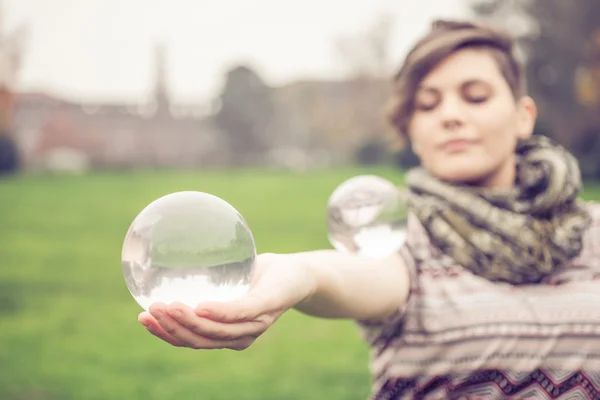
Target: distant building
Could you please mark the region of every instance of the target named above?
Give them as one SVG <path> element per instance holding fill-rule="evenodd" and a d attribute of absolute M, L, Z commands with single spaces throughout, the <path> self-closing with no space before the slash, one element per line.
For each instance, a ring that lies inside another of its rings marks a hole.
<path fill-rule="evenodd" d="M 74 169 L 101 168 L 189 168 L 207 166 L 223 166 L 226 142 L 211 121 L 212 112 L 210 104 L 177 105 L 171 99 L 166 78 L 166 56 L 164 47 L 157 46 L 155 53 L 155 78 L 151 99 L 137 104 L 101 103 L 78 103 L 59 98 L 46 93 L 18 93 L 15 100 L 13 123 L 15 135 L 26 168 Z M 381 135 L 384 130 L 382 111 L 389 90 L 387 82 L 380 80 L 336 81 L 297 81 L 278 88 L 272 88 L 273 101 L 277 104 L 277 111 L 269 134 L 271 150 L 260 164 L 300 170 L 353 162 L 357 150 L 366 142 Z"/>
<path fill-rule="evenodd" d="M 139 104 L 109 104 L 75 103 L 43 93 L 18 93 L 15 104 L 14 127 L 18 144 L 27 168 L 45 167 L 49 160 L 55 160 L 57 154 L 78 154 L 80 158 L 84 158 L 91 167 L 103 168 L 152 167 L 189 167 L 218 164 L 218 136 L 207 118 L 210 111 L 206 105 L 179 106 L 171 102 L 165 76 L 165 49 L 157 46 L 156 55 L 154 94 L 149 101 Z"/>

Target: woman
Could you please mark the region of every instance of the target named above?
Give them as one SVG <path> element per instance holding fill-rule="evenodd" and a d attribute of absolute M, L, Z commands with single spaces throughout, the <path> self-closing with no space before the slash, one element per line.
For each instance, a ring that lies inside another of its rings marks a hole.
<path fill-rule="evenodd" d="M 513 41 L 503 33 L 477 24 L 437 21 L 429 34 L 415 45 L 395 79 L 396 88 L 391 115 L 394 126 L 407 137 L 423 165 L 406 176 L 412 194 L 408 244 L 398 253 L 383 259 L 365 259 L 328 250 L 284 255 L 262 254 L 257 259 L 258 272 L 251 293 L 240 302 L 207 304 L 193 310 L 179 304 L 155 304 L 138 318 L 151 333 L 174 345 L 201 349 L 218 348 L 245 349 L 290 307 L 318 317 L 355 319 L 372 349 L 374 399 L 507 398 L 600 398 L 600 275 L 600 209 L 576 200 L 581 184 L 577 161 L 561 147 L 542 136 L 532 136 L 536 117 L 536 103 L 526 95 L 523 73 L 513 54 Z"/>

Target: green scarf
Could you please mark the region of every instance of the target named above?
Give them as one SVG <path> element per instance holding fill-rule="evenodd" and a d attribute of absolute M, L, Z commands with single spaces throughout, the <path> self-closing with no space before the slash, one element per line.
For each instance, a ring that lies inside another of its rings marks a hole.
<path fill-rule="evenodd" d="M 513 189 L 504 191 L 453 185 L 435 178 L 422 168 L 414 169 L 407 174 L 406 181 L 410 191 L 410 207 L 425 228 L 433 244 L 461 265 L 476 274 L 492 281 L 503 281 L 515 284 L 534 283 L 562 268 L 581 252 L 583 235 L 590 223 L 590 217 L 577 197 L 582 185 L 580 173 L 577 160 L 562 147 L 543 136 L 535 136 L 517 146 L 517 179 Z"/>

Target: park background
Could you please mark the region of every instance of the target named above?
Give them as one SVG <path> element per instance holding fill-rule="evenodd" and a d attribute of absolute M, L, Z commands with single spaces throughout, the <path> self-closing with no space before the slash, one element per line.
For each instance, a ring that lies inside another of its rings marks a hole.
<path fill-rule="evenodd" d="M 368 351 L 351 321 L 316 320 L 291 311 L 246 351 L 195 351 L 170 347 L 147 333 L 135 320 L 140 309 L 127 290 L 121 273 L 120 254 L 125 233 L 134 216 L 153 199 L 178 190 L 206 191 L 227 200 L 245 216 L 253 232 L 259 252 L 291 252 L 329 247 L 325 222 L 326 199 L 340 182 L 358 174 L 377 174 L 401 185 L 404 171 L 417 164 L 414 156 L 385 126 L 382 115 L 392 76 L 409 47 L 435 18 L 482 18 L 505 27 L 519 37 L 519 51 L 527 66 L 530 91 L 541 107 L 537 133 L 549 135 L 578 156 L 586 182 L 583 198 L 600 200 L 600 14 L 598 0 L 422 0 L 418 2 L 382 0 L 273 1 L 127 0 L 7 0 L 0 2 L 0 400 L 185 399 L 365 399 L 369 391 Z"/>

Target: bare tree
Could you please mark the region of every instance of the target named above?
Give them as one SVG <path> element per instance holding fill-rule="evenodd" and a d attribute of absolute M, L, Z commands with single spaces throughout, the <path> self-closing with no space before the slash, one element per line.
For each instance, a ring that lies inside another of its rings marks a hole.
<path fill-rule="evenodd" d="M 366 79 L 379 78 L 389 75 L 390 61 L 390 44 L 394 26 L 394 20 L 390 14 L 381 14 L 374 22 L 374 23 L 365 30 L 352 35 L 345 36 L 338 38 L 335 42 L 335 49 L 344 67 L 353 79 L 368 78 Z"/>

